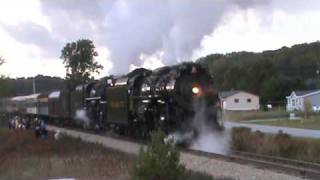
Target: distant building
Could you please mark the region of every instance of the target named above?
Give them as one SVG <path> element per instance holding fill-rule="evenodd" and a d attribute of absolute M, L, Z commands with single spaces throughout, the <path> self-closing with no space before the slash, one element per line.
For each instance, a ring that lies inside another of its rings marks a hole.
<path fill-rule="evenodd" d="M 287 111 L 299 110 L 302 111 L 304 110 L 304 107 L 307 102 L 312 106 L 314 112 L 315 111 L 320 111 L 320 90 L 310 90 L 308 91 L 292 91 L 292 93 L 288 96 L 286 97 L 287 101 L 287 103 L 286 107 Z"/>
<path fill-rule="evenodd" d="M 260 107 L 259 96 L 247 92 L 241 91 L 228 91 L 224 92 L 220 92 L 219 95 L 220 100 L 222 104 L 223 109 L 226 110 L 238 111 L 255 110 L 259 110 Z"/>

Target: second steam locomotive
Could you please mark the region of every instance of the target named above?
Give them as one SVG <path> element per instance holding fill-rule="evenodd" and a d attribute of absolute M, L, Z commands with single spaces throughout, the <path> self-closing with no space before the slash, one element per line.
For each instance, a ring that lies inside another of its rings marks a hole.
<path fill-rule="evenodd" d="M 197 133 L 196 124 L 197 113 L 202 112 L 201 119 L 208 126 L 214 130 L 219 130 L 223 128 L 220 103 L 218 97 L 217 92 L 214 91 L 212 78 L 206 69 L 195 63 L 184 63 L 179 65 L 167 67 L 163 67 L 152 71 L 142 68 L 137 69 L 123 76 L 109 76 L 87 84 L 78 86 L 72 90 L 61 90 L 48 93 L 42 93 L 25 96 L 20 96 L 2 100 L 0 108 L 5 111 L 18 113 L 29 118 L 38 117 L 60 124 L 80 124 L 89 128 L 102 129 L 112 129 L 122 134 L 137 137 L 146 137 L 152 131 L 159 128 L 168 134 L 178 132 L 193 132 Z"/>

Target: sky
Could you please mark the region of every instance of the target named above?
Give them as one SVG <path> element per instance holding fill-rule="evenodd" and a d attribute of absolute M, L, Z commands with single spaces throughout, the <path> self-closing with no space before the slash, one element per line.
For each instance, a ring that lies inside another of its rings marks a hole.
<path fill-rule="evenodd" d="M 228 53 L 238 51 L 249 51 L 260 52 L 264 50 L 273 50 L 286 46 L 290 47 L 295 44 L 312 42 L 320 40 L 320 1 L 311 0 L 177 0 L 43 0 L 0 0 L 0 55 L 5 59 L 6 63 L 0 67 L 0 74 L 14 78 L 19 77 L 31 77 L 39 74 L 64 77 L 65 73 L 64 66 L 60 58 L 61 50 L 66 43 L 83 39 L 92 39 L 100 56 L 95 59 L 105 67 L 100 74 L 95 74 L 97 78 L 111 74 L 124 74 L 135 68 L 142 67 L 153 69 L 166 65 L 172 65 L 184 61 L 194 61 L 200 57 L 215 53 Z"/>

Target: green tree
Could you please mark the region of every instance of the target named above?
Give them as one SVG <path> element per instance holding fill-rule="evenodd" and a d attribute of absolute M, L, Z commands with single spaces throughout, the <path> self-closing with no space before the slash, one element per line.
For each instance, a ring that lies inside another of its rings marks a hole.
<path fill-rule="evenodd" d="M 75 42 L 67 43 L 63 49 L 62 48 L 62 53 L 60 58 L 63 59 L 63 63 L 65 64 L 66 72 L 66 78 L 72 82 L 73 86 L 76 85 L 85 83 L 89 81 L 91 77 L 92 73 L 99 73 L 99 70 L 103 68 L 104 67 L 97 62 L 96 62 L 94 58 L 99 55 L 98 54 L 95 49 L 95 47 L 92 41 L 87 39 L 81 39 Z"/>
<path fill-rule="evenodd" d="M 285 103 L 285 97 L 293 90 L 310 90 L 320 88 L 320 41 L 315 42 L 295 45 L 291 47 L 283 47 L 277 50 L 265 51 L 260 53 L 244 52 L 236 52 L 225 54 L 213 54 L 199 59 L 197 62 L 208 68 L 214 79 L 216 89 L 220 91 L 225 91 L 235 89 L 248 91 L 260 95 L 262 103 L 270 102 Z"/>
<path fill-rule="evenodd" d="M 184 167 L 179 161 L 179 153 L 175 147 L 170 143 L 164 143 L 165 134 L 161 131 L 157 131 L 152 133 L 152 137 L 151 142 L 147 147 L 145 151 L 141 150 L 136 164 L 134 168 L 132 179 L 137 180 L 174 180 L 185 179 L 186 172 Z"/>
<path fill-rule="evenodd" d="M 0 75 L 0 97 L 5 97 L 10 96 L 10 89 L 8 81 L 8 78 L 1 74 Z M 0 57 L 0 66 L 4 64 L 5 63 L 5 59 L 1 56 Z"/>
<path fill-rule="evenodd" d="M 1 75 L 0 78 L 0 97 L 7 97 L 13 95 L 11 89 L 12 89 L 9 84 L 9 79 L 6 77 Z"/>
<path fill-rule="evenodd" d="M 305 119 L 309 119 L 312 112 L 312 105 L 310 101 L 309 100 L 305 100 L 304 103 L 304 117 Z"/>

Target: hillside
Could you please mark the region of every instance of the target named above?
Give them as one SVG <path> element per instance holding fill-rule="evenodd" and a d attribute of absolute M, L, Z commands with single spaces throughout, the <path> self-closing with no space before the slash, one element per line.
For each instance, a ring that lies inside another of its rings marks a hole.
<path fill-rule="evenodd" d="M 285 101 L 285 97 L 293 90 L 299 89 L 300 90 L 320 88 L 320 77 L 319 73 L 320 69 L 320 42 L 317 41 L 312 43 L 295 45 L 289 48 L 287 47 L 282 47 L 281 49 L 270 51 L 265 51 L 260 53 L 246 52 L 235 52 L 227 54 L 213 54 L 199 59 L 198 62 L 208 67 L 210 72 L 214 77 L 216 88 L 220 91 L 238 89 L 245 90 L 254 93 L 259 94 L 261 99 L 262 103 L 278 103 L 283 104 Z"/>

